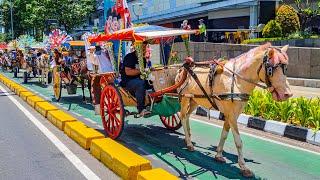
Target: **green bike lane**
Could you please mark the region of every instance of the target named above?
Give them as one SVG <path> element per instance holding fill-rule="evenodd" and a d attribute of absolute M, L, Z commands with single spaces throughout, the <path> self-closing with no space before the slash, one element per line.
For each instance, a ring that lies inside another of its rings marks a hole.
<path fill-rule="evenodd" d="M 195 146 L 195 152 L 190 152 L 186 149 L 184 141 L 184 136 L 182 128 L 178 132 L 173 132 L 165 129 L 158 117 L 135 119 L 131 117 L 126 118 L 125 127 L 119 141 L 125 144 L 132 144 L 139 149 L 141 154 L 160 161 L 168 167 L 166 169 L 174 173 L 184 179 L 194 178 L 195 179 L 242 179 L 237 163 L 237 153 L 231 133 L 226 143 L 224 150 L 224 155 L 227 159 L 227 163 L 221 164 L 214 161 L 215 150 L 220 138 L 221 128 L 201 121 L 191 120 L 191 126 L 192 140 Z M 244 146 L 243 150 L 245 159 L 247 165 L 255 174 L 254 179 L 320 179 L 320 155 L 304 151 L 287 146 L 242 134 L 242 138 Z M 58 104 L 66 110 L 90 119 L 96 123 L 101 125 L 101 120 L 99 115 L 95 115 L 92 105 L 82 102 L 81 93 L 81 89 L 78 89 L 79 96 L 68 96 L 65 89 L 62 92 L 62 98 Z M 39 84 L 37 79 L 31 79 L 29 84 L 22 84 L 33 90 L 55 102 L 53 95 L 53 90 L 51 86 L 44 88 Z M 16 81 L 21 83 L 23 79 L 19 78 L 13 79 L 11 73 L 3 73 Z"/>

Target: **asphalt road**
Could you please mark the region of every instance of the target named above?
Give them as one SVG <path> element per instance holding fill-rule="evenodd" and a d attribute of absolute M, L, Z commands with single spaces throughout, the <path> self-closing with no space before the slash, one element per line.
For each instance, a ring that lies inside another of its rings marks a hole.
<path fill-rule="evenodd" d="M 61 132 L 54 127 L 45 119 L 32 109 L 24 102 L 11 93 L 7 94 L 2 89 L 0 92 L 0 120 L 1 124 L 0 129 L 0 179 L 4 180 L 7 179 L 13 180 L 18 179 L 37 179 L 41 180 L 46 179 L 75 179 L 79 180 L 84 179 L 119 179 L 115 174 L 104 167 L 104 166 L 76 144 L 69 139 Z M 20 104 L 25 108 L 24 113 L 16 104 Z M 0 90 L 5 86 L 0 83 Z M 9 96 L 16 99 L 12 101 Z"/>
<path fill-rule="evenodd" d="M 133 150 L 151 160 L 153 167 L 161 167 L 184 179 L 242 179 L 237 164 L 237 153 L 231 134 L 226 142 L 224 155 L 227 159 L 227 164 L 219 164 L 214 161 L 215 150 L 218 143 L 221 131 L 219 124 L 212 121 L 199 120 L 199 117 L 195 117 L 191 122 L 191 128 L 192 140 L 195 145 L 195 153 L 188 152 L 184 143 L 184 136 L 182 128 L 175 133 L 164 128 L 158 116 L 144 119 L 136 119 L 129 117 L 126 119 L 124 132 L 118 141 L 133 149 Z M 255 174 L 254 179 L 319 179 L 320 175 L 320 149 L 319 147 L 296 141 L 286 139 L 278 136 L 256 131 L 249 131 L 245 128 L 241 128 L 241 135 L 244 146 L 243 150 L 246 162 L 248 166 Z M 90 126 L 102 130 L 100 115 L 94 115 L 93 107 L 89 104 L 82 102 L 80 95 L 69 96 L 64 89 L 62 93 L 62 99 L 58 103 L 54 101 L 52 87 L 45 88 L 38 84 L 36 79 L 32 79 L 30 83 L 23 85 L 49 100 L 51 100 L 64 110 L 72 114 Z M 20 83 L 22 78 L 13 79 Z M 9 78 L 13 76 L 10 74 L 6 73 Z M 78 94 L 82 94 L 79 89 Z"/>

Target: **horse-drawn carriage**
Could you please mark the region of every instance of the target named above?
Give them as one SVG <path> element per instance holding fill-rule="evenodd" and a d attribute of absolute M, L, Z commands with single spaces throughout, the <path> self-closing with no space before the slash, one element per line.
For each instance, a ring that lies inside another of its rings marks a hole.
<path fill-rule="evenodd" d="M 82 88 L 83 101 L 85 101 L 85 94 L 84 90 L 86 86 L 90 89 L 90 82 L 88 74 L 88 70 L 86 64 L 85 57 L 80 57 L 83 52 L 85 52 L 85 45 L 83 41 L 68 41 L 68 51 L 62 52 L 64 61 L 63 63 L 56 64 L 53 70 L 53 82 L 54 96 L 57 101 L 59 101 L 61 97 L 62 89 L 66 89 L 69 96 L 70 95 L 76 94 L 78 87 Z"/>
<path fill-rule="evenodd" d="M 175 77 L 178 71 L 181 66 L 171 65 L 173 66 L 160 66 L 156 68 L 147 69 L 142 66 L 140 68 L 142 79 L 147 79 L 151 83 L 153 88 L 148 90 L 145 104 L 149 108 L 153 115 L 158 115 L 165 127 L 171 130 L 178 130 L 181 126 L 181 121 L 177 112 L 180 110 L 178 99 L 172 95 L 176 92 L 177 88 L 181 86 L 187 74 L 177 84 L 175 81 Z M 125 117 L 129 115 L 137 115 L 137 113 L 131 112 L 125 107 L 132 106 L 137 106 L 137 102 L 134 96 L 128 92 L 125 88 L 121 87 L 119 81 L 118 83 L 119 72 L 115 72 L 113 73 L 107 73 L 98 75 L 101 88 L 100 101 L 100 113 L 105 131 L 109 137 L 115 139 L 119 137 L 124 127 Z M 109 35 L 100 35 L 90 39 L 90 43 L 105 41 L 112 41 L 116 40 L 134 42 L 134 46 L 140 63 L 143 62 L 143 56 L 142 46 L 143 42 L 147 42 L 150 44 L 157 44 L 172 40 L 173 40 L 175 36 L 195 34 L 196 30 L 186 30 L 166 28 L 158 26 L 150 26 L 145 26 L 121 30 Z M 115 67 L 119 66 L 120 62 L 113 59 L 113 56 L 110 56 Z M 111 49 L 109 46 L 109 53 L 113 49 L 111 45 Z M 93 96 L 97 96 L 96 92 Z"/>

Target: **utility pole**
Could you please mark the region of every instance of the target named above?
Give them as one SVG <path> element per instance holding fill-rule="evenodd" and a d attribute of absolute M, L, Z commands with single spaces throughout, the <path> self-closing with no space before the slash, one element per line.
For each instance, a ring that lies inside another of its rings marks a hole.
<path fill-rule="evenodd" d="M 11 11 L 10 9 L 11 13 L 11 33 L 12 41 L 14 39 L 14 35 L 13 24 L 13 2 L 12 1 L 14 0 L 10 0 Z"/>

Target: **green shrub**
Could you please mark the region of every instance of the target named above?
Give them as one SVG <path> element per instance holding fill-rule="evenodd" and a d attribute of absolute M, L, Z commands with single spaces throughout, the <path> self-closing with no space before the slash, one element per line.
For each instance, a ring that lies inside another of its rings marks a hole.
<path fill-rule="evenodd" d="M 281 37 L 282 35 L 282 29 L 280 25 L 277 21 L 273 20 L 270 20 L 263 29 L 262 32 L 263 37 L 268 38 Z"/>
<path fill-rule="evenodd" d="M 278 37 L 280 38 L 257 38 L 244 40 L 242 43 L 243 44 L 258 43 L 267 42 L 276 41 L 283 40 L 285 39 Z"/>
<path fill-rule="evenodd" d="M 297 31 L 300 30 L 300 24 L 299 17 L 297 13 L 294 8 L 288 5 L 282 5 L 278 10 L 276 14 L 276 20 L 280 25 L 281 26 L 283 35 L 287 36 L 292 33 Z"/>
<path fill-rule="evenodd" d="M 310 117 L 308 119 L 309 122 L 311 127 L 312 127 L 314 131 L 319 131 L 320 129 L 320 98 L 316 98 L 311 101 L 311 105 L 309 109 L 310 113 Z"/>
<path fill-rule="evenodd" d="M 280 102 L 276 103 L 277 108 L 275 109 L 278 111 L 279 117 L 278 117 L 281 122 L 289 123 L 290 119 L 293 117 L 294 111 L 293 106 L 294 108 L 293 102 L 290 100 L 286 100 L 288 101 Z"/>
<path fill-rule="evenodd" d="M 296 122 L 300 123 L 297 125 L 300 125 L 304 127 L 308 127 L 309 124 L 308 119 L 310 116 L 310 111 L 309 109 L 311 105 L 311 100 L 304 97 L 300 97 L 295 99 L 295 104 L 294 113 L 296 121 Z"/>
<path fill-rule="evenodd" d="M 246 114 L 251 115 L 257 117 L 261 117 L 265 119 L 270 119 L 287 123 L 297 125 L 304 127 L 311 128 L 315 131 L 320 131 L 320 98 L 314 98 L 310 99 L 303 97 L 296 98 L 292 98 L 286 101 L 282 102 L 275 102 L 272 98 L 271 92 L 264 91 L 258 90 L 254 90 L 250 97 L 250 98 L 244 111 Z"/>
<path fill-rule="evenodd" d="M 288 34 L 288 39 L 303 39 L 304 37 L 302 33 L 298 31 L 293 33 L 289 35 Z"/>

